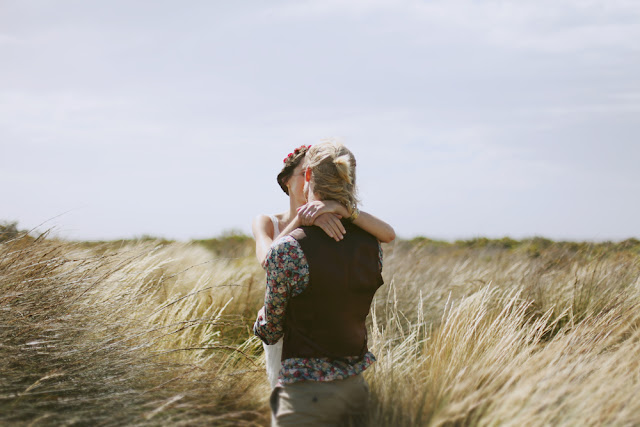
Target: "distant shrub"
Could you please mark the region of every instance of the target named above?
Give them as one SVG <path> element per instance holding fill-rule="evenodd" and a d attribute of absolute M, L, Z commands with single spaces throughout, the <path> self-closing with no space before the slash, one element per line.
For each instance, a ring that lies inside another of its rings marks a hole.
<path fill-rule="evenodd" d="M 26 234 L 26 231 L 22 231 L 18 229 L 18 222 L 2 222 L 0 225 L 0 242 L 10 240 L 15 238 L 22 234 Z"/>
<path fill-rule="evenodd" d="M 457 246 L 469 248 L 482 248 L 487 246 L 489 242 L 489 239 L 484 237 L 478 237 L 480 238 L 475 238 L 467 240 L 457 240 L 454 242 Z"/>
<path fill-rule="evenodd" d="M 505 249 L 511 249 L 516 247 L 522 243 L 509 237 L 505 237 L 498 239 L 491 239 L 484 237 L 480 237 L 467 240 L 456 240 L 454 244 L 459 247 L 464 248 L 475 248 L 477 249 L 482 248 Z"/>
<path fill-rule="evenodd" d="M 618 247 L 622 250 L 628 250 L 638 252 L 640 252 L 640 240 L 639 240 L 635 238 L 630 238 L 625 240 L 618 243 Z"/>
<path fill-rule="evenodd" d="M 212 252 L 217 256 L 222 256 L 232 258 L 237 258 L 251 256 L 255 248 L 255 243 L 252 237 L 248 236 L 237 230 L 233 229 L 224 232 L 218 237 L 214 238 L 193 240 L 192 242 L 203 246 Z"/>
<path fill-rule="evenodd" d="M 414 245 L 423 246 L 421 245 L 439 246 L 443 247 L 447 246 L 451 246 L 451 243 L 447 241 L 428 238 L 424 236 L 417 236 L 408 241 L 410 244 Z"/>

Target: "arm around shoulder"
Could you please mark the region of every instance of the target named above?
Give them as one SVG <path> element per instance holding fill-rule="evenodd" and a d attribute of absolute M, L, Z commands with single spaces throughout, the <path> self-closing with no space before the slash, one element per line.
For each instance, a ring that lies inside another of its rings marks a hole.
<path fill-rule="evenodd" d="M 273 232 L 274 234 L 273 224 L 269 216 L 262 214 L 255 217 L 252 223 L 252 230 L 256 245 L 256 257 L 262 266 L 264 264 L 270 247 L 273 241 Z"/>
<path fill-rule="evenodd" d="M 360 211 L 359 215 L 353 221 L 354 224 L 373 235 L 380 241 L 384 243 L 390 243 L 397 237 L 392 226 L 378 218 L 364 211 Z"/>
<path fill-rule="evenodd" d="M 317 225 L 322 227 L 328 235 L 340 241 L 345 233 L 345 229 L 336 229 L 330 226 L 325 227 L 323 224 L 316 224 L 314 221 L 322 215 L 329 214 L 336 215 L 336 221 L 329 221 L 330 225 L 334 223 L 340 228 L 338 218 L 349 218 L 349 212 L 345 206 L 334 200 L 324 200 L 307 203 L 298 209 L 298 216 L 301 220 L 302 225 Z M 353 222 L 354 224 L 373 235 L 380 241 L 385 243 L 389 243 L 394 240 L 396 236 L 393 228 L 389 224 L 366 212 L 361 211 L 357 218 Z"/>
<path fill-rule="evenodd" d="M 308 283 L 308 265 L 299 245 L 292 237 L 285 237 L 274 244 L 269 253 L 266 260 L 267 280 L 263 316 L 259 316 L 254 325 L 254 333 L 262 339 L 266 344 L 273 344 L 281 337 L 284 331 L 284 321 L 287 304 L 290 298 L 302 292 Z"/>

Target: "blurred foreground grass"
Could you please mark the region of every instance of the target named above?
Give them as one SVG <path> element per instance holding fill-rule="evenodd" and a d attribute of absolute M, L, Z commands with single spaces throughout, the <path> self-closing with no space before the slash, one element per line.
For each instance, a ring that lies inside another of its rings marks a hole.
<path fill-rule="evenodd" d="M 385 246 L 385 285 L 376 295 L 370 325 L 370 347 L 379 361 L 365 373 L 372 389 L 371 425 L 640 425 L 640 373 L 637 356 L 640 352 L 640 242 L 633 239 L 618 243 L 577 243 L 532 239 L 524 241 L 479 239 L 450 243 L 420 238 Z M 115 242 L 67 242 L 15 233 L 0 239 L 0 425 L 267 425 L 269 421 L 268 394 L 261 343 L 251 335 L 251 326 L 264 294 L 263 273 L 253 255 L 253 240 L 236 234 L 187 244 L 147 238 Z"/>

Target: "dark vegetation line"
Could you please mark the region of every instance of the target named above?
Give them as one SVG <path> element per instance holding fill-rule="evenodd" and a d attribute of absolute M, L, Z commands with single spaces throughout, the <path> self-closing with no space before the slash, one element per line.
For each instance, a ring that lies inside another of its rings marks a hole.
<path fill-rule="evenodd" d="M 619 241 L 604 241 L 600 242 L 582 241 L 555 241 L 551 239 L 537 236 L 518 240 L 507 237 L 493 239 L 484 237 L 479 237 L 452 241 L 433 239 L 423 236 L 419 236 L 408 239 L 397 239 L 396 244 L 405 245 L 409 244 L 414 246 L 447 249 L 505 249 L 509 250 L 522 249 L 532 256 L 539 256 L 541 252 L 551 248 L 567 250 L 571 252 L 594 253 L 629 252 L 640 253 L 640 240 L 632 237 Z M 205 239 L 194 239 L 190 242 L 199 244 L 219 255 L 223 254 L 228 257 L 240 257 L 248 255 L 248 251 L 253 250 L 254 241 L 252 237 L 248 236 L 237 230 L 229 230 L 216 237 Z M 174 243 L 175 240 L 146 234 L 128 239 L 85 241 L 79 242 L 85 247 L 94 247 L 108 245 L 118 246 L 138 242 L 154 241 L 160 244 Z M 28 232 L 18 228 L 18 222 L 0 222 L 0 241 L 8 240 Z"/>

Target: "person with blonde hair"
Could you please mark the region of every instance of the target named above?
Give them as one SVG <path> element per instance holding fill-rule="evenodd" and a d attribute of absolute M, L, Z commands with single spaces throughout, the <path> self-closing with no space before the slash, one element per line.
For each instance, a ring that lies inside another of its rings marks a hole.
<path fill-rule="evenodd" d="M 305 144 L 289 153 L 283 160 L 283 166 L 277 177 L 277 183 L 283 191 L 289 198 L 289 209 L 281 213 L 269 215 L 259 215 L 253 220 L 252 227 L 254 237 L 256 244 L 256 256 L 264 268 L 266 257 L 272 243 L 282 236 L 286 235 L 302 225 L 314 225 L 321 228 L 329 236 L 337 241 L 342 240 L 346 231 L 341 221 L 342 218 L 351 218 L 351 223 L 369 232 L 382 242 L 389 243 L 395 239 L 394 229 L 387 223 L 364 211 L 355 210 L 357 199 L 334 200 L 330 198 L 308 202 L 304 192 L 304 173 L 306 155 L 311 146 Z M 272 389 L 276 386 L 281 368 L 282 339 L 272 345 L 264 344 L 267 376 Z"/>
<path fill-rule="evenodd" d="M 283 336 L 282 364 L 277 384 L 272 392 L 270 400 L 274 423 L 278 426 L 301 425 L 366 425 L 369 388 L 361 373 L 376 360 L 367 347 L 366 320 L 374 294 L 382 284 L 382 251 L 378 239 L 351 221 L 358 218 L 355 157 L 344 145 L 331 141 L 312 146 L 306 154 L 303 176 L 303 191 L 308 203 L 331 200 L 341 204 L 347 210 L 348 218 L 339 219 L 344 231 L 342 239 L 335 240 L 319 227 L 301 226 L 275 241 L 266 255 L 267 287 L 264 307 L 259 311 L 253 332 L 267 344 L 274 344 Z"/>
<path fill-rule="evenodd" d="M 345 231 L 339 219 L 351 217 L 352 223 L 372 234 L 383 243 L 391 243 L 395 238 L 395 231 L 389 224 L 374 216 L 364 211 L 353 212 L 353 208 L 357 207 L 357 198 L 351 201 L 343 200 L 342 203 L 333 199 L 316 200 L 308 202 L 303 190 L 304 182 L 303 176 L 306 154 L 312 145 L 304 145 L 290 152 L 283 160 L 283 167 L 277 176 L 278 185 L 289 197 L 289 209 L 281 213 L 268 215 L 262 214 L 254 218 L 252 225 L 252 229 L 256 244 L 256 256 L 261 264 L 264 265 L 266 255 L 271 245 L 278 237 L 283 236 L 301 225 L 315 225 L 323 229 L 328 235 L 336 240 L 341 240 Z"/>

